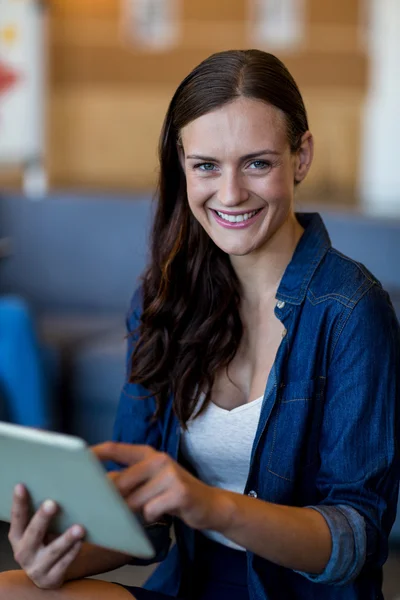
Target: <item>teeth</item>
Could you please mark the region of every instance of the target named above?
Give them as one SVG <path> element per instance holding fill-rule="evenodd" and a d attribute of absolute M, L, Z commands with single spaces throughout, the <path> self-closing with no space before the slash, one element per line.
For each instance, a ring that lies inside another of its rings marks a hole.
<path fill-rule="evenodd" d="M 253 216 L 259 211 L 257 210 L 251 212 L 235 216 L 233 215 L 229 215 L 216 211 L 219 216 L 223 219 L 230 222 L 234 223 L 235 222 L 241 222 L 246 221 Z"/>

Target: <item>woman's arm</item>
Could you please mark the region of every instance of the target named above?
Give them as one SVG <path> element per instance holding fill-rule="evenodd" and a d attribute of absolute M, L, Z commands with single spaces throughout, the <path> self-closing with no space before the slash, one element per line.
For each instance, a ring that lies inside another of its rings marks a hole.
<path fill-rule="evenodd" d="M 330 531 L 323 516 L 311 508 L 301 508 L 278 505 L 238 494 L 222 490 L 218 490 L 215 506 L 215 513 L 210 529 L 220 532 L 226 537 L 250 551 L 274 563 L 294 570 L 317 574 L 322 572 L 328 563 L 332 548 L 332 541 Z"/>
<path fill-rule="evenodd" d="M 94 452 L 100 460 L 113 460 L 122 464 L 131 465 L 113 481 L 133 511 L 141 510 L 149 522 L 156 520 L 166 513 L 180 518 L 193 529 L 207 529 L 219 531 L 234 541 L 266 559 L 295 570 L 303 570 L 313 573 L 320 573 L 329 561 L 331 550 L 331 538 L 330 531 L 323 516 L 310 508 L 294 508 L 272 504 L 209 486 L 201 482 L 167 455 L 148 446 L 121 444 L 110 442 L 93 448 Z"/>
<path fill-rule="evenodd" d="M 102 548 L 88 543 L 84 543 L 77 557 L 68 570 L 66 574 L 65 581 L 74 580 L 96 575 L 116 569 L 129 563 L 133 558 L 124 554 Z"/>

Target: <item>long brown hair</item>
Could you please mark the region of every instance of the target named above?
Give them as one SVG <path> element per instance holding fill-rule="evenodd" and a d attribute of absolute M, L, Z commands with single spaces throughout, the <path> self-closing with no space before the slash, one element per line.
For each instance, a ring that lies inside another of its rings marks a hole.
<path fill-rule="evenodd" d="M 139 337 L 131 359 L 130 381 L 142 385 L 155 395 L 158 414 L 162 413 L 172 393 L 175 412 L 183 428 L 193 413 L 202 393 L 206 394 L 202 409 L 209 403 L 216 373 L 227 367 L 237 352 L 243 331 L 239 311 L 241 293 L 239 281 L 232 267 L 228 256 L 216 246 L 191 213 L 187 200 L 185 175 L 180 163 L 178 149 L 180 132 L 187 124 L 201 116 L 228 103 L 241 96 L 261 100 L 278 108 L 286 115 L 287 133 L 292 153 L 300 148 L 302 135 L 308 130 L 307 115 L 300 92 L 293 78 L 282 62 L 273 55 L 257 50 L 224 51 L 212 55 L 195 68 L 178 87 L 167 110 L 159 145 L 160 171 L 157 208 L 152 231 L 150 263 L 143 276 L 142 307 Z"/>

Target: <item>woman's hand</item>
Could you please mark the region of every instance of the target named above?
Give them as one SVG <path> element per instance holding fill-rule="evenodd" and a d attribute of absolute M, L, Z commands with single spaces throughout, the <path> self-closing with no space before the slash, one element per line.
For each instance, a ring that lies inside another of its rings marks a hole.
<path fill-rule="evenodd" d="M 37 512 L 30 519 L 30 501 L 28 491 L 21 485 L 17 485 L 14 491 L 9 538 L 14 554 L 14 558 L 36 586 L 43 589 L 58 589 L 64 584 L 66 571 L 79 553 L 85 533 L 81 526 L 75 525 L 58 537 L 48 535 L 49 524 L 59 508 L 51 499 L 44 502 Z"/>
<path fill-rule="evenodd" d="M 155 450 L 150 446 L 125 444 L 109 442 L 91 448 L 100 461 L 111 460 L 128 466 L 117 476 L 113 476 L 113 482 L 131 509 L 136 512 L 141 511 L 145 519 L 149 522 L 156 521 L 165 514 L 178 516 L 189 526 L 196 529 L 214 529 L 221 525 L 221 519 L 226 518 L 228 514 L 224 510 L 224 494 L 223 490 L 206 485 L 190 474 L 175 461 L 166 454 Z"/>

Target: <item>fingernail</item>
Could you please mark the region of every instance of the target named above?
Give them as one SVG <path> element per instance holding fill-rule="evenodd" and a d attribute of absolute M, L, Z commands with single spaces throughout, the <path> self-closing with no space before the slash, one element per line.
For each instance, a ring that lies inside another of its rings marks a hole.
<path fill-rule="evenodd" d="M 52 500 L 46 500 L 43 504 L 43 509 L 45 513 L 50 514 L 54 512 L 56 508 L 56 505 L 54 501 Z"/>
<path fill-rule="evenodd" d="M 76 526 L 73 526 L 71 531 L 73 536 L 79 538 L 77 537 L 81 537 L 83 534 L 83 528 L 78 525 L 74 525 Z"/>
<path fill-rule="evenodd" d="M 24 495 L 24 486 L 21 484 L 17 484 L 15 487 L 14 491 L 16 496 L 20 498 L 22 498 Z"/>

